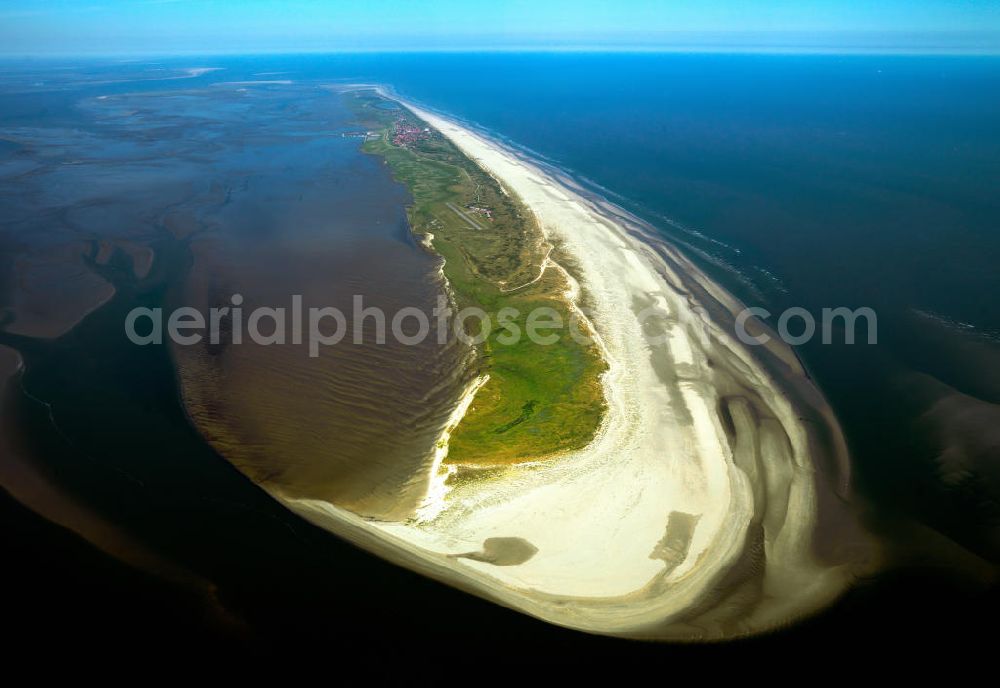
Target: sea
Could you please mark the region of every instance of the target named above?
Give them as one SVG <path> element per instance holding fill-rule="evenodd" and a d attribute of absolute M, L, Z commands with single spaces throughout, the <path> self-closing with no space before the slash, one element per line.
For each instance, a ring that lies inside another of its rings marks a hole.
<path fill-rule="evenodd" d="M 377 469 L 392 473 L 395 422 L 426 444 L 462 381 L 431 385 L 463 355 L 451 346 L 316 362 L 298 353 L 280 361 L 252 349 L 178 377 L 184 358 L 168 347 L 136 348 L 123 339 L 120 324 L 130 307 L 216 301 L 238 291 L 260 304 L 297 292 L 321 300 L 363 289 L 383 305 L 433 301 L 439 265 L 407 232 L 404 191 L 378 161 L 360 152 L 356 129 L 334 90 L 352 84 L 379 84 L 492 136 L 633 214 L 674 244 L 749 307 L 764 308 L 773 327 L 786 312 L 791 335 L 800 335 L 807 316 L 821 326 L 824 309 L 871 309 L 852 334 L 842 324 L 804 339 L 795 350 L 833 407 L 849 443 L 858 511 L 884 553 L 884 569 L 817 618 L 763 639 L 744 641 L 719 652 L 756 652 L 841 638 L 845 632 L 903 637 L 972 618 L 998 598 L 987 582 L 1000 559 L 1000 82 L 1000 58 L 982 56 L 513 52 L 491 53 L 193 56 L 153 59 L 19 60 L 0 63 L 0 344 L 20 351 L 27 368 L 4 398 L 4 434 L 54 482 L 159 554 L 211 584 L 210 600 L 155 571 L 126 565 L 2 495 L 4 587 L 21 598 L 13 617 L 26 633 L 60 632 L 126 640 L 134 627 L 199 643 L 266 642 L 367 649 L 401 643 L 446 644 L 472 654 L 516 642 L 554 650 L 686 656 L 706 650 L 629 644 L 555 629 L 391 566 L 287 514 L 220 454 L 246 450 L 243 469 L 261 456 L 287 456 L 274 479 L 380 513 L 379 499 L 344 487 L 367 455 L 385 457 Z M 229 396 L 204 392 L 194 404 L 191 387 L 222 380 Z M 135 260 L 145 250 L 155 255 L 148 275 L 138 275 Z M 39 323 L 65 321 L 64 331 L 37 337 Z M 321 379 L 305 397 L 281 393 Z M 109 299 L 92 277 L 116 287 Z"/>

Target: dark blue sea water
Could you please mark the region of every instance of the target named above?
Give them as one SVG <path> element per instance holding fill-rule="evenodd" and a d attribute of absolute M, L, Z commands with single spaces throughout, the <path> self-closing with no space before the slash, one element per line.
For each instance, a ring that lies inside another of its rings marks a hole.
<path fill-rule="evenodd" d="M 842 421 L 851 450 L 859 496 L 871 507 L 868 522 L 893 552 L 925 553 L 910 524 L 921 524 L 994 563 L 1000 560 L 1000 253 L 1000 59 L 979 57 L 620 54 L 393 54 L 328 56 L 190 57 L 148 62 L 26 62 L 5 64 L 0 97 L 0 125 L 10 128 L 44 125 L 70 138 L 82 136 L 80 103 L 99 95 L 207 88 L 212 82 L 273 79 L 315 84 L 365 82 L 387 83 L 404 96 L 457 117 L 534 154 L 647 221 L 748 304 L 778 312 L 797 305 L 818 316 L 822 308 L 870 306 L 878 315 L 878 343 L 846 345 L 836 331 L 831 345 L 815 340 L 797 349 Z M 474 618 L 490 613 L 441 592 L 441 603 Z M 179 67 L 222 67 L 193 79 L 170 80 Z M 0 142 L 0 163 L 16 165 L 15 148 Z M 13 251 L 0 243 L 0 288 Z M 887 605 L 895 615 L 911 605 L 909 597 Z M 352 580 L 368 579 L 368 563 L 360 562 Z M 902 589 L 923 590 L 923 581 Z"/>

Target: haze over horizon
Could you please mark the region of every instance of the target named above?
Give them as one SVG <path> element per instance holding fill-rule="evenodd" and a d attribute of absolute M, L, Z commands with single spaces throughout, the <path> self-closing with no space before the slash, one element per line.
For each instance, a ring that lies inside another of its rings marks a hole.
<path fill-rule="evenodd" d="M 362 5 L 314 0 L 97 0 L 92 5 L 66 0 L 0 1 L 0 54 L 8 56 L 196 53 L 517 50 L 713 50 L 865 52 L 1000 53 L 1000 2 L 957 2 L 945 0 L 885 0 L 877 4 L 855 0 L 673 0 L 577 0 L 487 2 L 483 0 L 417 0 L 407 3 L 373 0 Z"/>

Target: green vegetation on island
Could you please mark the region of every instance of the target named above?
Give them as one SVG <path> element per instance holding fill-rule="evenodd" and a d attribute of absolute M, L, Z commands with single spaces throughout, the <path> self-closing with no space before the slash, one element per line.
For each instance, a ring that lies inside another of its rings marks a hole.
<path fill-rule="evenodd" d="M 607 367 L 595 344 L 571 335 L 574 312 L 565 295 L 570 286 L 563 270 L 546 268 L 550 248 L 530 211 L 493 178 L 446 139 L 408 111 L 370 91 L 358 91 L 345 96 L 369 132 L 362 150 L 383 157 L 397 179 L 409 189 L 413 201 L 407 212 L 413 232 L 430 239 L 432 249 L 445 259 L 444 271 L 458 308 L 481 307 L 493 321 L 510 327 L 494 327 L 489 337 L 477 347 L 479 374 L 490 374 L 489 382 L 479 390 L 469 410 L 450 438 L 448 463 L 487 467 L 542 459 L 586 446 L 593 438 L 606 408 L 599 378 Z M 552 343 L 541 344 L 525 335 L 529 313 L 548 314 L 537 321 L 561 320 L 562 329 L 536 330 Z M 478 320 L 467 321 L 471 336 L 478 333 Z M 511 327 L 517 327 L 522 335 L 511 344 Z"/>

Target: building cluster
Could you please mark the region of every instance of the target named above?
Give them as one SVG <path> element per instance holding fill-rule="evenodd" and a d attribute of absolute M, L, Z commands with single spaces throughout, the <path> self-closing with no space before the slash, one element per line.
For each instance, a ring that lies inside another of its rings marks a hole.
<path fill-rule="evenodd" d="M 473 213 L 483 216 L 490 220 L 494 219 L 493 218 L 493 211 L 490 207 L 474 204 L 465 205 L 466 209 Z"/>
<path fill-rule="evenodd" d="M 395 122 L 394 132 L 392 139 L 393 143 L 398 146 L 408 146 L 428 138 L 430 133 L 429 128 L 417 127 L 407 123 L 404 120 L 400 119 Z"/>

